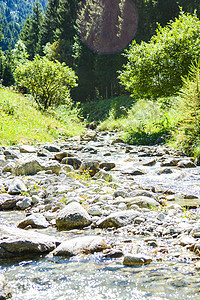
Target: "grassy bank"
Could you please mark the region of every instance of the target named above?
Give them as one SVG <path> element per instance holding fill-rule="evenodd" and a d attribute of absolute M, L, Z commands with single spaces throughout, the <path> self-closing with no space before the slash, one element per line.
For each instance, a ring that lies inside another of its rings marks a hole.
<path fill-rule="evenodd" d="M 88 121 L 97 121 L 95 116 L 99 116 L 100 120 L 98 127 L 99 130 L 107 130 L 109 131 L 114 130 L 123 131 L 122 135 L 127 143 L 137 145 L 151 145 L 166 142 L 171 138 L 173 132 L 176 128 L 177 124 L 181 117 L 181 115 L 177 109 L 177 98 L 159 98 L 156 102 L 144 100 L 140 100 L 136 101 L 128 96 L 117 97 L 117 98 L 82 104 L 81 108 L 84 115 Z"/>
<path fill-rule="evenodd" d="M 19 143 L 30 144 L 34 144 L 38 142 L 50 142 L 56 139 L 64 137 L 68 137 L 81 134 L 84 128 L 83 124 L 78 118 L 76 109 L 72 110 L 68 108 L 63 107 L 53 113 L 43 114 L 42 112 L 38 111 L 33 102 L 29 96 L 25 97 L 8 89 L 0 88 L 0 145 L 14 145 Z"/>

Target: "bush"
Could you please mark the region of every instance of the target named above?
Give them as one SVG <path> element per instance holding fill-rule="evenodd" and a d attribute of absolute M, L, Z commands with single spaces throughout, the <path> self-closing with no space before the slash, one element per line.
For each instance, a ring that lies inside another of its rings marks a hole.
<path fill-rule="evenodd" d="M 200 144 L 200 63 L 192 64 L 190 68 L 188 76 L 183 79 L 183 86 L 179 94 L 179 103 L 177 108 L 180 112 L 182 116 L 182 120 L 179 123 L 178 129 L 174 135 L 174 139 L 179 147 L 189 155 L 200 156 L 200 150 L 199 152 Z"/>
<path fill-rule="evenodd" d="M 40 109 L 46 110 L 49 107 L 55 105 L 55 106 L 66 103 L 70 101 L 70 88 L 76 87 L 76 78 L 74 71 L 63 63 L 50 61 L 45 57 L 41 58 L 38 54 L 33 61 L 29 61 L 23 65 L 19 65 L 16 70 L 14 74 L 16 82 L 20 87 L 28 89 L 34 98 Z"/>
<path fill-rule="evenodd" d="M 155 34 L 148 43 L 144 42 L 138 44 L 134 41 L 125 54 L 128 60 L 127 64 L 124 67 L 124 69 L 119 76 L 120 82 L 124 87 L 134 95 L 144 98 L 154 98 L 173 95 L 175 93 L 182 87 L 182 77 L 188 74 L 189 67 L 191 63 L 200 53 L 200 21 L 195 14 L 192 15 L 181 11 L 179 17 L 168 23 L 168 25 L 163 28 L 159 25 Z"/>

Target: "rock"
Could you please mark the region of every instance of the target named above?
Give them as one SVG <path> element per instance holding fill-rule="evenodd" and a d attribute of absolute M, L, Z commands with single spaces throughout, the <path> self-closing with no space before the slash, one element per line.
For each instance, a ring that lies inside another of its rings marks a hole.
<path fill-rule="evenodd" d="M 16 207 L 19 209 L 23 210 L 31 206 L 32 204 L 32 199 L 30 197 L 26 197 L 24 198 L 21 200 L 20 200 L 16 203 Z"/>
<path fill-rule="evenodd" d="M 160 204 L 154 199 L 149 197 L 143 196 L 138 196 L 131 198 L 129 204 L 134 204 L 138 205 L 141 208 L 154 208 L 160 206 Z"/>
<path fill-rule="evenodd" d="M 8 188 L 8 194 L 13 195 L 17 195 L 22 193 L 23 192 L 27 192 L 27 189 L 24 183 L 21 179 L 17 178 L 15 178 L 10 184 Z"/>
<path fill-rule="evenodd" d="M 91 219 L 88 213 L 87 212 L 79 203 L 75 202 L 71 202 L 64 208 L 60 211 L 58 213 L 56 219 L 56 225 L 59 229 L 64 230 L 69 230 L 77 228 L 82 228 L 90 225 L 91 223 Z"/>
<path fill-rule="evenodd" d="M 42 147 L 50 152 L 60 152 L 60 147 L 56 145 L 45 145 Z"/>
<path fill-rule="evenodd" d="M 163 167 L 176 166 L 177 166 L 179 160 L 177 159 L 171 158 L 173 159 L 170 158 L 165 160 L 161 163 L 162 168 Z"/>
<path fill-rule="evenodd" d="M 124 197 L 122 198 L 128 197 L 129 194 L 124 190 L 116 190 L 115 192 L 114 190 L 113 197 L 115 198 L 120 197 Z"/>
<path fill-rule="evenodd" d="M 85 172 L 92 176 L 93 176 L 97 173 L 99 172 L 99 162 L 97 161 L 89 161 L 87 162 L 83 162 L 80 167 L 79 170 L 80 173 L 84 173 Z"/>
<path fill-rule="evenodd" d="M 97 154 L 98 151 L 96 151 L 98 150 L 92 147 L 86 147 L 84 148 L 83 148 L 81 152 L 84 153 Z"/>
<path fill-rule="evenodd" d="M 196 270 L 200 270 L 200 261 L 197 261 L 195 264 L 195 268 Z"/>
<path fill-rule="evenodd" d="M 145 171 L 138 169 L 130 169 L 132 170 L 123 171 L 122 174 L 129 175 L 137 176 L 138 175 L 144 175 L 147 173 Z"/>
<path fill-rule="evenodd" d="M 42 167 L 40 163 L 37 159 L 32 158 L 28 158 L 24 159 L 25 158 L 17 160 L 17 161 L 15 165 L 14 170 L 15 175 L 33 175 L 42 170 Z"/>
<path fill-rule="evenodd" d="M 150 191 L 139 189 L 137 189 L 133 191 L 130 193 L 131 198 L 132 197 L 144 196 L 147 197 L 152 198 L 156 198 L 157 196 L 156 194 Z"/>
<path fill-rule="evenodd" d="M 3 155 L 0 155 L 0 167 L 5 167 L 7 165 L 7 161 L 5 159 Z"/>
<path fill-rule="evenodd" d="M 20 153 L 36 153 L 36 151 L 37 151 L 35 147 L 30 145 L 22 145 L 19 147 Z"/>
<path fill-rule="evenodd" d="M 126 210 L 128 211 L 123 211 L 112 213 L 106 217 L 97 221 L 96 225 L 100 228 L 106 228 L 113 227 L 118 228 L 133 223 L 135 218 L 140 215 L 138 214 L 140 213 L 133 211 L 135 210 Z"/>
<path fill-rule="evenodd" d="M 74 171 L 74 170 L 73 166 L 69 165 L 62 165 L 62 170 L 66 172 L 67 173 Z"/>
<path fill-rule="evenodd" d="M 114 168 L 115 168 L 115 163 L 109 162 L 103 162 L 101 164 L 100 162 L 99 168 L 101 169 L 105 169 L 103 170 L 108 171 Z"/>
<path fill-rule="evenodd" d="M 192 245 L 196 243 L 196 241 L 193 237 L 186 235 L 184 235 L 179 238 L 179 242 L 181 246 L 185 246 Z"/>
<path fill-rule="evenodd" d="M 98 205 L 94 205 L 90 207 L 87 211 L 89 215 L 96 216 L 101 216 L 102 214 L 102 212 L 99 206 Z"/>
<path fill-rule="evenodd" d="M 64 256 L 69 257 L 80 254 L 88 254 L 102 251 L 107 248 L 107 245 L 103 237 L 97 236 L 82 236 L 84 237 L 79 237 L 65 241 L 62 243 L 52 252 L 54 256 Z"/>
<path fill-rule="evenodd" d="M 68 152 L 64 151 L 60 152 L 59 152 L 55 154 L 54 153 L 54 158 L 59 161 L 62 161 L 63 158 L 68 157 L 73 157 L 73 155 Z"/>
<path fill-rule="evenodd" d="M 12 174 L 13 170 L 13 167 L 14 169 L 15 163 L 12 161 L 8 162 L 7 163 L 3 168 L 2 171 L 5 172 L 11 172 Z"/>
<path fill-rule="evenodd" d="M 32 228 L 36 228 L 41 229 L 49 227 L 50 225 L 47 221 L 45 217 L 41 214 L 37 213 L 38 214 L 32 214 L 28 216 L 23 220 L 19 223 L 17 227 L 21 228 L 22 229 L 30 225 Z"/>
<path fill-rule="evenodd" d="M 12 298 L 11 288 L 9 287 L 5 278 L 3 274 L 0 274 L 0 300 L 5 300 L 9 298 Z"/>
<path fill-rule="evenodd" d="M 95 130 L 97 128 L 97 124 L 94 122 L 90 122 L 92 123 L 86 124 L 86 128 L 93 130 Z"/>
<path fill-rule="evenodd" d="M 107 249 L 103 251 L 103 257 L 106 258 L 119 258 L 123 256 L 123 254 L 122 250 L 118 249 L 111 248 L 113 249 Z"/>
<path fill-rule="evenodd" d="M 73 167 L 75 170 L 79 169 L 80 165 L 81 167 L 82 161 L 77 158 L 73 157 L 64 157 L 61 162 L 61 164 L 67 164 L 73 166 Z"/>
<path fill-rule="evenodd" d="M 85 135 L 81 135 L 80 137 L 81 141 L 91 141 L 95 140 L 95 139 L 97 135 L 96 131 L 90 130 L 89 129 Z"/>
<path fill-rule="evenodd" d="M 8 194 L 4 193 L 0 194 L 0 210 L 11 210 L 16 208 L 16 204 L 19 200 L 19 199 Z"/>
<path fill-rule="evenodd" d="M 52 173 L 54 173 L 58 175 L 61 169 L 61 165 L 56 161 L 49 161 L 44 164 L 42 164 L 42 169 L 48 171 L 52 171 Z"/>
<path fill-rule="evenodd" d="M 171 174 L 174 172 L 169 168 L 165 168 L 160 170 L 156 173 L 159 175 L 164 174 Z"/>
<path fill-rule="evenodd" d="M 156 163 L 156 159 L 151 159 L 147 161 L 146 161 L 141 165 L 145 166 L 154 166 Z"/>
<path fill-rule="evenodd" d="M 118 138 L 114 140 L 111 142 L 111 145 L 114 145 L 119 143 L 123 143 L 124 144 L 125 143 L 122 139 Z"/>
<path fill-rule="evenodd" d="M 123 260 L 123 264 L 127 266 L 142 265 L 148 264 L 152 262 L 152 261 L 151 257 L 145 255 L 137 254 L 127 254 L 129 255 L 125 255 Z"/>
<path fill-rule="evenodd" d="M 97 173 L 96 174 L 94 178 L 95 179 L 100 179 L 110 182 L 114 181 L 113 180 L 112 175 L 111 175 L 107 172 L 105 170 L 101 170 Z"/>
<path fill-rule="evenodd" d="M 59 243 L 56 239 L 47 235 L 41 234 L 37 232 L 32 232 L 28 231 L 28 232 L 22 229 L 12 227 L 3 225 L 0 224 L 0 259 L 17 258 L 22 257 L 28 255 L 34 256 L 50 252 L 50 251 L 54 250 Z"/>
<path fill-rule="evenodd" d="M 6 160 L 12 159 L 10 160 L 12 160 L 20 158 L 19 157 L 17 153 L 11 150 L 6 149 L 2 151 L 4 152 L 3 153 L 6 158 Z"/>
<path fill-rule="evenodd" d="M 192 161 L 188 160 L 182 160 L 178 162 L 177 166 L 181 168 L 195 168 L 196 166 Z"/>

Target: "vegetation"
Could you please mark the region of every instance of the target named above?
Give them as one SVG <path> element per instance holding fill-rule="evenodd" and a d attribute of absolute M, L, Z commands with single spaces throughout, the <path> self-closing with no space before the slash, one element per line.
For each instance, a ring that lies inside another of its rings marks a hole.
<path fill-rule="evenodd" d="M 16 82 L 21 88 L 25 88 L 29 90 L 34 98 L 37 104 L 40 109 L 47 110 L 51 106 L 57 106 L 60 104 L 69 103 L 70 99 L 70 88 L 76 87 L 76 77 L 73 71 L 67 66 L 63 63 L 49 61 L 46 57 L 35 56 L 34 61 L 28 61 L 26 64 L 18 66 L 15 72 L 15 78 Z"/>
<path fill-rule="evenodd" d="M 59 111 L 53 113 L 43 113 L 37 110 L 30 96 L 25 97 L 5 88 L 0 88 L 0 144 L 3 145 L 28 144 L 34 144 L 38 142 L 50 142 L 56 139 L 62 139 L 76 135 L 80 135 L 83 131 L 83 124 L 78 117 L 76 110 L 65 106 L 65 118 L 62 118 Z"/>
<path fill-rule="evenodd" d="M 200 62 L 191 65 L 189 75 L 183 79 L 183 86 L 179 94 L 178 109 L 182 116 L 177 129 L 174 133 L 174 141 L 176 145 L 189 155 L 193 156 L 198 157 L 200 156 Z"/>
<path fill-rule="evenodd" d="M 121 82 L 125 87 L 129 91 L 135 96 L 155 99 L 162 96 L 170 96 L 177 92 L 182 87 L 182 76 L 187 75 L 190 65 L 200 53 L 200 21 L 197 17 L 196 14 L 192 15 L 181 12 L 179 16 L 174 22 L 171 21 L 168 25 L 163 28 L 159 25 L 155 36 L 154 34 L 148 43 L 144 42 L 138 44 L 134 41 L 130 47 L 126 52 L 126 55 L 128 62 L 119 77 Z"/>

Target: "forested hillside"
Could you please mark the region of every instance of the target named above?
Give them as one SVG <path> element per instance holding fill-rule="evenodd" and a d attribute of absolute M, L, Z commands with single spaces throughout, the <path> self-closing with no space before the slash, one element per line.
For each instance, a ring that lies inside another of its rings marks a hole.
<path fill-rule="evenodd" d="M 12 48 L 13 48 L 19 37 L 20 32 L 23 26 L 23 24 L 28 15 L 31 13 L 33 5 L 35 1 L 36 0 L 1 0 L 0 5 L 0 12 L 1 18 L 0 22 L 2 25 L 4 38 L 0 44 L 2 48 L 2 50 L 7 50 L 9 44 Z M 44 10 L 48 0 L 39 0 Z"/>
<path fill-rule="evenodd" d="M 120 95 L 124 93 L 124 89 L 119 83 L 118 76 L 118 72 L 126 62 L 126 58 L 121 54 L 128 45 L 131 40 L 135 38 L 136 42 L 145 41 L 149 41 L 152 36 L 156 32 L 157 22 L 164 26 L 171 20 L 174 20 L 179 14 L 181 5 L 183 11 L 192 13 L 196 10 L 199 17 L 200 9 L 200 0 L 87 0 L 83 1 L 77 0 L 41 0 L 33 5 L 33 1 L 25 1 L 11 0 L 0 4 L 3 16 L 2 21 L 4 38 L 2 42 L 3 51 L 10 45 L 11 49 L 17 41 L 21 31 L 20 38 L 25 46 L 30 60 L 34 59 L 35 55 L 38 54 L 42 56 L 46 55 L 51 60 L 57 60 L 61 62 L 65 62 L 69 67 L 72 67 L 78 77 L 78 87 L 71 92 L 74 100 L 83 102 L 88 100 L 105 99 Z M 6 76 L 2 75 L 5 85 L 13 84 L 13 80 L 11 76 L 13 70 L 11 53 L 8 50 L 3 61 L 7 64 L 2 69 Z M 42 8 L 47 1 L 47 6 L 45 10 Z M 27 15 L 27 17 L 22 29 L 22 23 Z"/>

